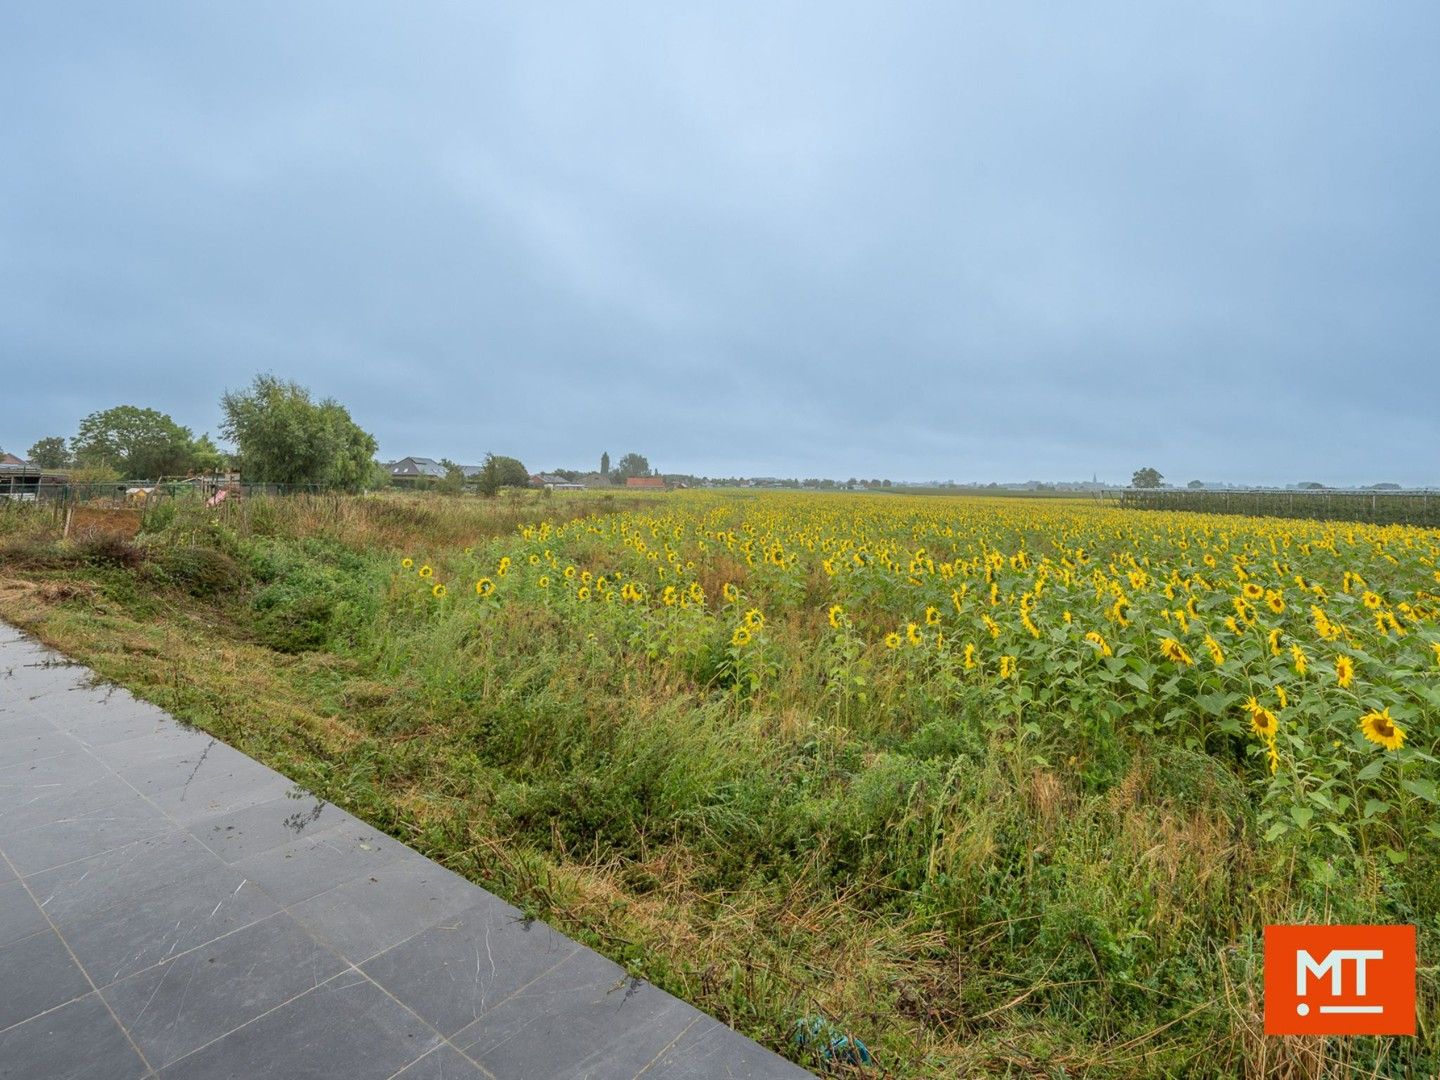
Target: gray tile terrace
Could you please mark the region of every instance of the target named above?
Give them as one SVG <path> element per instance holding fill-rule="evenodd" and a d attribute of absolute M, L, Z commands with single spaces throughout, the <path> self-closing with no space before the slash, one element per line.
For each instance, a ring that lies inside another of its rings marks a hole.
<path fill-rule="evenodd" d="M 0 623 L 0 1077 L 28 1080 L 218 1080 L 222 1078 L 457 1080 L 464 1078 L 787 1078 L 809 1074 L 544 925 L 211 737 L 192 730 Z"/>

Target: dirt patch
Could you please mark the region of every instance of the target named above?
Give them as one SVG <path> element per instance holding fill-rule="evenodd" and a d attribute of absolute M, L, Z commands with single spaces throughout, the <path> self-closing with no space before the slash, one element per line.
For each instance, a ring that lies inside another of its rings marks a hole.
<path fill-rule="evenodd" d="M 96 539 L 102 537 L 112 537 L 130 541 L 140 532 L 142 524 L 141 512 L 137 509 L 75 506 L 67 514 L 64 536 L 76 540 Z"/>

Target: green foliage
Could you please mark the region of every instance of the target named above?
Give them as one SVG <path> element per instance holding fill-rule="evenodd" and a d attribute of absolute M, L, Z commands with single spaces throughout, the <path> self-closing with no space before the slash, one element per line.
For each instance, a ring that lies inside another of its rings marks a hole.
<path fill-rule="evenodd" d="M 371 479 L 376 444 L 374 438 L 355 424 L 347 410 L 332 398 L 314 402 L 308 390 L 296 383 L 264 374 L 256 376 L 248 389 L 224 393 L 221 403 L 225 417 L 221 432 L 237 446 L 245 479 L 259 482 L 315 485 L 357 491 Z"/>
<path fill-rule="evenodd" d="M 478 490 L 484 495 L 494 496 L 504 487 L 523 488 L 529 485 L 529 474 L 525 467 L 518 459 L 488 452 L 476 482 Z"/>
<path fill-rule="evenodd" d="M 1132 476 L 1131 486 L 1140 489 L 1152 489 L 1161 487 L 1163 476 L 1154 467 L 1144 467 L 1136 470 Z"/>
<path fill-rule="evenodd" d="M 71 457 L 64 438 L 60 436 L 50 436 L 39 440 L 28 450 L 27 458 L 31 465 L 44 469 L 65 469 L 71 464 Z"/>
<path fill-rule="evenodd" d="M 91 414 L 83 419 L 71 444 L 71 454 L 76 465 L 84 468 L 109 470 L 126 479 L 157 479 L 163 476 L 185 475 L 193 468 L 197 458 L 197 444 L 188 429 L 175 423 L 169 416 L 153 409 L 124 405 Z"/>
<path fill-rule="evenodd" d="M 639 453 L 631 452 L 623 456 L 616 467 L 615 474 L 618 479 L 622 480 L 634 477 L 642 477 L 651 475 L 651 468 L 647 458 Z"/>

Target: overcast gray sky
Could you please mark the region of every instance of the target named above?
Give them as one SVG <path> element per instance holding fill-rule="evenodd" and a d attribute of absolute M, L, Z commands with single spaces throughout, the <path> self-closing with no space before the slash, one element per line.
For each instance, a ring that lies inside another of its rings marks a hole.
<path fill-rule="evenodd" d="M 601 452 L 642 451 L 666 471 L 919 479 L 1125 478 L 1142 463 L 1183 480 L 1440 483 L 1440 4 L 553 4 L 187 3 L 7 3 L 0 31 L 0 446 L 22 453 L 41 435 L 72 434 L 84 413 L 122 403 L 156 406 L 197 431 L 217 429 L 219 394 L 269 370 L 345 402 L 388 457 L 416 454 L 475 462 L 492 449 L 539 467 L 595 467 Z"/>

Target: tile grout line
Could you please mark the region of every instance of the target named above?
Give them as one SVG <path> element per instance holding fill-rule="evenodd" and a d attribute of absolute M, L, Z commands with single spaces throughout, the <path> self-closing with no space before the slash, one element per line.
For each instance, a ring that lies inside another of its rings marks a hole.
<path fill-rule="evenodd" d="M 87 970 L 81 963 L 68 942 L 48 914 L 41 908 L 33 892 L 23 878 L 20 879 L 22 886 L 31 900 L 36 906 L 66 950 L 72 961 L 90 986 L 93 992 L 139 1058 L 148 1074 L 155 1071 L 153 1066 L 99 989 Z M 18 877 L 18 870 L 4 852 L 0 850 L 0 856 Z"/>

